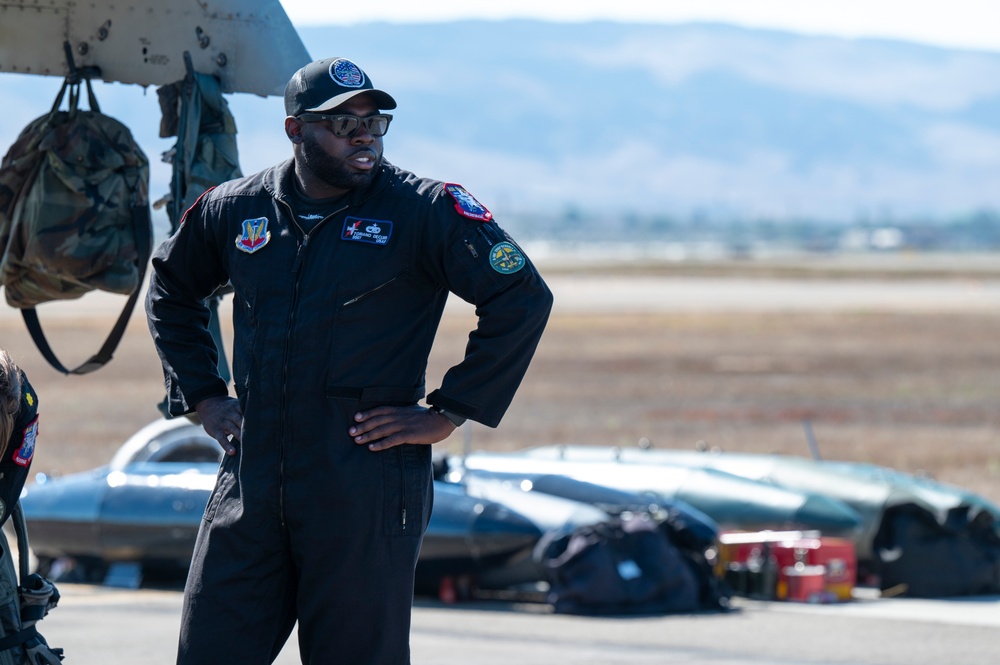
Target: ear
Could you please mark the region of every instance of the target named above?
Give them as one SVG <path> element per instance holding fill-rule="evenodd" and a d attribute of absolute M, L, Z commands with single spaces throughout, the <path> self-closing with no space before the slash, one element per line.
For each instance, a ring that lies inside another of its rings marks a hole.
<path fill-rule="evenodd" d="M 287 116 L 285 120 L 285 130 L 287 138 L 294 144 L 298 144 L 302 142 L 302 133 L 303 123 L 298 119 L 293 116 Z"/>

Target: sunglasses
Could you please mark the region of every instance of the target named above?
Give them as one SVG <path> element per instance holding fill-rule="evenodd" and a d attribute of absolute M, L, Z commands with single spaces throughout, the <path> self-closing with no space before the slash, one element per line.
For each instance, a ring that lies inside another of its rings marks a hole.
<path fill-rule="evenodd" d="M 327 122 L 333 134 L 338 137 L 344 138 L 353 136 L 362 124 L 373 137 L 380 137 L 386 134 L 393 116 L 389 114 L 379 114 L 363 117 L 347 114 L 303 113 L 296 117 L 304 122 Z"/>

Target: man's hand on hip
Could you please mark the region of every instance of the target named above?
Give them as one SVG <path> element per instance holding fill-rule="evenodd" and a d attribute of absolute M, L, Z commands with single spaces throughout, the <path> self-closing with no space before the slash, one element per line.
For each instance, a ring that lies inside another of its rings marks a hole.
<path fill-rule="evenodd" d="M 349 428 L 349 434 L 357 444 L 366 444 L 371 451 L 379 451 L 403 444 L 432 444 L 445 439 L 457 428 L 447 417 L 420 406 L 395 407 L 391 406 L 381 406 L 356 413 L 354 417 L 356 424 Z"/>
<path fill-rule="evenodd" d="M 195 409 L 205 431 L 217 441 L 227 454 L 231 456 L 236 454 L 236 448 L 235 444 L 240 442 L 243 419 L 238 400 L 229 396 L 220 396 L 206 399 L 195 405 Z"/>

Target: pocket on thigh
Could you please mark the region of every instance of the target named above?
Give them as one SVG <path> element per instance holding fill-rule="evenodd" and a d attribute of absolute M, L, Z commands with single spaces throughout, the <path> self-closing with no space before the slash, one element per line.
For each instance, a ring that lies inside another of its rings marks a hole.
<path fill-rule="evenodd" d="M 431 476 L 431 445 L 404 444 L 379 452 L 382 462 L 384 489 L 384 514 L 383 518 L 384 534 L 392 536 L 421 536 L 426 528 L 429 519 Z"/>
<path fill-rule="evenodd" d="M 238 499 L 237 469 L 240 455 L 238 451 L 236 455 L 225 455 L 221 463 L 215 487 L 211 495 L 203 517 L 204 521 L 211 522 L 215 517 L 221 503 L 228 495 L 235 494 Z"/>

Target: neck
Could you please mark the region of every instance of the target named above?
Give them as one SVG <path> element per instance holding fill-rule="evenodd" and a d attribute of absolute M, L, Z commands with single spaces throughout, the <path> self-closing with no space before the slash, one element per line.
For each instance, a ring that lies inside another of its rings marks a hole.
<path fill-rule="evenodd" d="M 296 162 L 294 172 L 296 184 L 300 192 L 307 197 L 315 199 L 322 199 L 338 197 L 347 194 L 350 190 L 346 188 L 338 187 L 332 185 L 314 176 L 313 174 L 302 168 Z"/>

